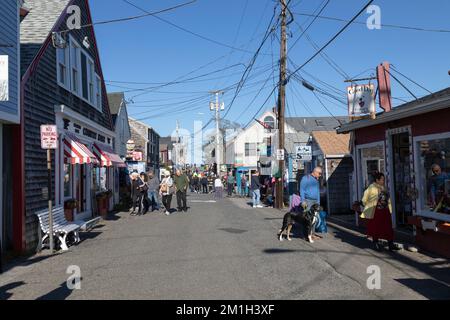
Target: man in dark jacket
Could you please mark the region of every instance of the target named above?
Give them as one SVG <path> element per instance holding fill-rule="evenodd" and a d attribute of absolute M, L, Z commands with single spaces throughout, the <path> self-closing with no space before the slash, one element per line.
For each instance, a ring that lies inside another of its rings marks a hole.
<path fill-rule="evenodd" d="M 260 189 L 262 185 L 261 184 L 260 180 L 259 171 L 257 171 L 252 175 L 251 180 L 250 190 L 252 194 L 253 204 L 253 208 L 263 208 L 263 207 L 260 203 Z"/>
<path fill-rule="evenodd" d="M 182 211 L 187 212 L 187 202 L 186 197 L 187 189 L 189 185 L 189 180 L 186 175 L 179 170 L 177 170 L 174 179 L 174 183 L 176 187 L 177 203 L 178 207 L 178 211 L 181 212 Z"/>
<path fill-rule="evenodd" d="M 158 177 L 153 174 L 153 172 L 150 172 L 148 176 L 149 179 L 147 183 L 148 187 L 148 198 L 150 202 L 152 207 L 152 211 L 161 209 L 160 208 L 158 198 L 160 182 Z"/>
<path fill-rule="evenodd" d="M 131 176 L 131 194 L 133 205 L 131 213 L 131 215 L 134 215 L 141 214 L 143 209 L 143 188 L 145 184 L 142 180 L 137 172 L 133 172 Z M 138 212 L 136 212 L 136 207 L 138 207 Z"/>

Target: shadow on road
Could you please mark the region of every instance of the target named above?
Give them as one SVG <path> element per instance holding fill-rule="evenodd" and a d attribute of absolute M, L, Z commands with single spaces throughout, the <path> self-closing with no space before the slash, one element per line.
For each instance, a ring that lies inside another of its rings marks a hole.
<path fill-rule="evenodd" d="M 59 287 L 42 296 L 37 298 L 36 300 L 65 300 L 72 292 L 72 290 L 67 287 L 67 283 L 63 282 Z"/>
<path fill-rule="evenodd" d="M 395 279 L 395 280 L 425 297 L 431 300 L 445 300 L 450 299 L 450 290 L 449 286 L 441 283 L 432 279 Z"/>
<path fill-rule="evenodd" d="M 26 283 L 22 281 L 17 281 L 19 282 L 14 282 L 1 287 L 0 288 L 0 300 L 6 300 L 10 298 L 13 294 L 8 292 L 9 291 L 16 288 L 26 284 Z"/>

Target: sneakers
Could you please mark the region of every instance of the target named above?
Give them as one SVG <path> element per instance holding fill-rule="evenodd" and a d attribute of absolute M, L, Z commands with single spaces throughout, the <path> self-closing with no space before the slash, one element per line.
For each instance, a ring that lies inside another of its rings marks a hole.
<path fill-rule="evenodd" d="M 260 205 L 255 206 L 258 208 L 264 208 L 264 206 Z"/>
<path fill-rule="evenodd" d="M 166 216 L 170 215 L 170 212 L 166 210 L 165 213 L 165 215 L 168 215 Z"/>

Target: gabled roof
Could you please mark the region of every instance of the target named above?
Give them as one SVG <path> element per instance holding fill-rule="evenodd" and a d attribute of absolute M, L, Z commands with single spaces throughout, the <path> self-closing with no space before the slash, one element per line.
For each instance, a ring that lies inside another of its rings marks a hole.
<path fill-rule="evenodd" d="M 350 134 L 339 134 L 335 131 L 313 131 L 311 134 L 314 139 L 325 156 L 338 155 L 346 155 L 350 154 L 349 141 L 350 143 Z"/>
<path fill-rule="evenodd" d="M 118 92 L 116 93 L 108 93 L 107 96 L 109 104 L 111 114 L 114 126 L 116 125 L 116 122 L 117 118 L 122 106 L 122 102 L 126 101 L 125 100 L 124 93 L 122 92 Z"/>
<path fill-rule="evenodd" d="M 20 24 L 20 36 L 22 63 L 22 72 L 26 71 L 26 70 L 32 61 L 52 30 L 58 20 L 71 0 L 25 0 L 24 4 L 29 12 Z"/>
<path fill-rule="evenodd" d="M 336 117 L 294 117 L 286 118 L 286 123 L 290 126 L 297 131 L 310 133 L 313 131 L 335 131 L 336 128 L 348 122 L 349 120 L 347 116 L 338 116 Z"/>

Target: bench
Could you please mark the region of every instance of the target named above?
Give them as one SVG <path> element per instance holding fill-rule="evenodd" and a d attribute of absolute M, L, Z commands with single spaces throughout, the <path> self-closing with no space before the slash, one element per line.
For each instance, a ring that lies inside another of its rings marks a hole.
<path fill-rule="evenodd" d="M 67 236 L 73 232 L 74 238 L 76 243 L 80 242 L 79 233 L 80 228 L 85 225 L 85 221 L 75 221 L 71 222 L 66 220 L 63 206 L 59 206 L 52 209 L 53 223 L 53 235 L 59 239 L 61 248 L 64 252 L 68 250 L 67 241 Z M 49 228 L 49 218 L 48 209 L 34 213 L 38 216 L 41 232 L 40 230 L 39 235 L 38 252 L 42 249 L 46 241 L 49 240 L 50 231 Z"/>

